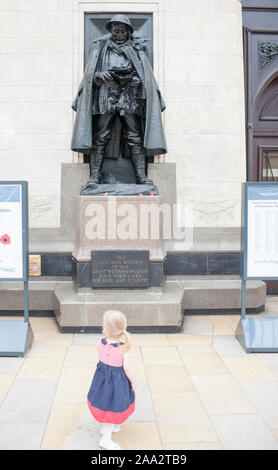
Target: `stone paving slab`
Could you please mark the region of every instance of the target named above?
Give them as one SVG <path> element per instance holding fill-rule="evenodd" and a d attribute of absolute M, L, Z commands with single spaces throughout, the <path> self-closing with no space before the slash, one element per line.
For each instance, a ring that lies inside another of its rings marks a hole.
<path fill-rule="evenodd" d="M 40 450 L 41 443 L 45 427 L 45 423 L 8 423 L 0 423 L 0 450 Z"/>
<path fill-rule="evenodd" d="M 228 336 L 223 335 L 219 336 L 214 336 L 213 338 L 213 342 L 212 346 L 215 351 L 219 356 L 225 355 L 245 355 L 246 353 L 245 351 L 238 341 L 234 336 Z"/>
<path fill-rule="evenodd" d="M 50 412 L 57 384 L 57 380 L 37 379 L 17 379 L 13 383 L 1 405 L 0 410 L 0 423 L 47 423 L 49 412 Z"/>
<path fill-rule="evenodd" d="M 230 374 L 214 375 L 208 375 L 204 374 L 202 375 L 196 375 L 192 376 L 192 380 L 198 391 L 198 392 L 209 415 L 222 414 L 254 414 L 257 412 L 234 378 Z"/>
<path fill-rule="evenodd" d="M 213 332 L 213 323 L 207 321 L 207 317 L 191 318 L 190 317 L 184 319 L 183 328 L 183 332 L 184 334 L 211 335 Z"/>
<path fill-rule="evenodd" d="M 93 420 L 88 407 L 86 407 L 81 414 L 75 425 L 69 433 L 64 442 L 61 448 L 63 450 L 77 450 L 75 449 L 84 450 L 98 450 L 99 432 L 100 426 L 97 422 Z"/>
<path fill-rule="evenodd" d="M 213 416 L 210 417 L 223 446 L 224 450 L 278 450 L 278 442 L 274 435 L 270 430 L 262 418 L 258 415 L 246 415 Z"/>
<path fill-rule="evenodd" d="M 130 353 L 137 382 L 136 399 L 136 411 L 122 426 L 122 431 L 112 437 L 125 449 L 203 450 L 210 449 L 278 449 L 278 354 L 247 354 L 233 335 L 239 316 L 188 316 L 181 334 L 132 334 L 133 347 Z M 0 358 L 0 449 L 37 449 L 98 450 L 99 432 L 100 425 L 92 418 L 85 401 L 97 361 L 96 344 L 101 336 L 96 334 L 60 334 L 55 318 L 31 318 L 35 336 L 33 345 L 24 358 Z"/>
<path fill-rule="evenodd" d="M 278 354 L 276 353 L 258 353 L 257 355 L 261 360 L 272 372 L 277 373 L 278 373 Z"/>
<path fill-rule="evenodd" d="M 241 386 L 245 393 L 248 397 L 267 424 L 271 429 L 278 429 L 278 382 L 254 382 L 252 383 L 242 383 Z"/>
<path fill-rule="evenodd" d="M 44 434 L 41 446 L 41 450 L 57 450 L 62 449 L 71 433 L 74 433 L 77 428 L 78 430 L 78 421 L 85 411 L 87 412 L 87 405 L 84 403 L 53 403 L 52 407 Z M 94 430 L 97 423 L 91 419 L 92 431 Z M 78 449 L 78 443 L 75 443 L 76 449 Z"/>
<path fill-rule="evenodd" d="M 19 370 L 23 363 L 24 359 L 25 358 L 17 357 L 0 357 L 0 374 L 16 374 Z"/>
<path fill-rule="evenodd" d="M 155 421 L 155 417 L 152 400 L 152 396 L 149 387 L 148 383 L 138 382 L 136 388 L 136 403 L 135 412 L 130 416 L 129 421 L 145 421 L 143 422 L 151 421 Z"/>

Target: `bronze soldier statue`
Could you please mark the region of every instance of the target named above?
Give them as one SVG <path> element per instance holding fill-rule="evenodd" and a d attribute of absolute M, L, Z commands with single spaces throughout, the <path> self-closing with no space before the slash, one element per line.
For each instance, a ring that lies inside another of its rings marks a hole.
<path fill-rule="evenodd" d="M 146 157 L 167 153 L 166 143 L 161 118 L 161 113 L 166 107 L 153 74 L 152 68 L 145 52 L 145 40 L 133 36 L 134 31 L 129 18 L 125 15 L 117 14 L 107 22 L 106 27 L 110 33 L 94 41 L 85 70 L 83 78 L 71 107 L 77 112 L 74 127 L 72 139 L 72 150 L 83 153 L 90 153 L 90 182 L 97 184 L 101 183 L 101 171 L 104 158 L 118 158 L 120 143 L 124 142 L 124 156 L 130 158 L 134 166 L 137 184 L 153 183 L 146 177 L 145 164 Z"/>

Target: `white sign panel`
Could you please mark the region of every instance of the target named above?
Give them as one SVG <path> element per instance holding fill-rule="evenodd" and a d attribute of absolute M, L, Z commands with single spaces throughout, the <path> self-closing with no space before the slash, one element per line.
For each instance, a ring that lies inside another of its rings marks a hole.
<path fill-rule="evenodd" d="M 0 184 L 0 279 L 23 279 L 23 257 L 22 214 L 22 186 L 18 184 Z"/>
<path fill-rule="evenodd" d="M 278 277 L 278 186 L 270 185 L 268 189 L 265 184 L 261 187 L 255 187 L 249 186 L 248 191 L 247 208 L 248 212 L 247 251 L 247 277 L 257 277 L 262 279 Z"/>

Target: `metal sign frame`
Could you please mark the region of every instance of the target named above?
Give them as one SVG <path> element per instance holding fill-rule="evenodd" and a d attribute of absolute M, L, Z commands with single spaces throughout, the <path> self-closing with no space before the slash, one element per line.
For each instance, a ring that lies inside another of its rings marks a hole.
<path fill-rule="evenodd" d="M 249 188 L 260 188 L 262 191 L 264 188 L 269 191 L 273 186 L 273 190 L 277 192 L 277 201 L 278 199 L 278 183 L 262 182 L 243 182 L 242 185 L 242 215 L 241 238 L 241 268 L 242 290 L 241 288 L 242 296 L 241 313 L 243 318 L 245 317 L 246 297 L 246 279 L 253 280 L 278 280 L 278 275 L 277 277 L 269 276 L 249 276 L 247 270 L 247 266 L 249 253 L 248 246 L 248 231 L 249 227 L 248 222 L 248 192 Z"/>
<path fill-rule="evenodd" d="M 24 281 L 24 321 L 29 322 L 29 312 L 28 289 L 28 247 L 29 243 L 28 234 L 28 183 L 25 181 L 0 181 L 0 186 L 12 186 L 16 185 L 21 187 L 21 198 L 22 220 L 22 270 L 23 276 L 18 278 L 0 278 L 0 282 L 3 281 Z"/>
<path fill-rule="evenodd" d="M 242 215 L 241 238 L 241 267 L 240 271 L 241 279 L 241 320 L 236 331 L 236 337 L 245 349 L 247 353 L 252 352 L 278 352 L 278 318 L 246 318 L 246 282 L 248 279 L 253 280 L 277 280 L 278 276 L 253 276 L 248 274 L 248 255 L 249 257 L 248 236 L 249 225 L 248 214 L 249 188 L 257 188 L 261 191 L 271 192 L 276 193 L 278 202 L 278 183 L 264 182 L 246 182 L 242 184 Z M 276 197 L 272 199 L 276 200 Z"/>
<path fill-rule="evenodd" d="M 249 254 L 248 239 L 248 231 L 249 227 L 248 222 L 248 203 L 249 199 L 248 196 L 248 192 L 249 188 L 260 188 L 260 191 L 266 190 L 269 191 L 277 191 L 277 202 L 278 200 L 278 183 L 264 182 L 247 182 L 242 184 L 242 209 L 243 207 L 242 216 L 242 220 L 241 243 L 241 277 L 245 280 L 249 279 L 252 280 L 259 280 L 263 279 L 268 280 L 277 280 L 278 276 L 253 276 L 248 275 L 247 268 L 248 258 Z"/>
<path fill-rule="evenodd" d="M 21 189 L 20 193 L 21 195 L 22 235 L 21 241 L 22 245 L 22 277 L 12 277 L 8 278 L 4 277 L 0 277 L 0 282 L 3 281 L 7 282 L 22 281 L 24 284 L 24 322 L 13 320 L 2 321 L 1 324 L 3 333 L 0 342 L 0 356 L 23 356 L 32 342 L 33 338 L 33 333 L 29 321 L 29 307 L 28 284 L 29 271 L 28 266 L 29 238 L 28 240 L 28 183 L 25 181 L 0 181 L 0 186 L 20 186 Z"/>
<path fill-rule="evenodd" d="M 21 196 L 22 218 L 22 271 L 23 275 L 22 277 L 8 278 L 0 277 L 0 281 L 28 281 L 28 183 L 25 181 L 0 181 L 0 186 L 21 186 Z"/>

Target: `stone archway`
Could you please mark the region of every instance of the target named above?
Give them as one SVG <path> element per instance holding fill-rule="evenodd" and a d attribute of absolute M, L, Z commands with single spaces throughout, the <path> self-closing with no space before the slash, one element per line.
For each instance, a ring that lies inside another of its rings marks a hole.
<path fill-rule="evenodd" d="M 255 181 L 278 181 L 278 70 L 272 77 L 258 92 L 255 102 L 253 120 L 253 164 L 252 179 Z"/>

